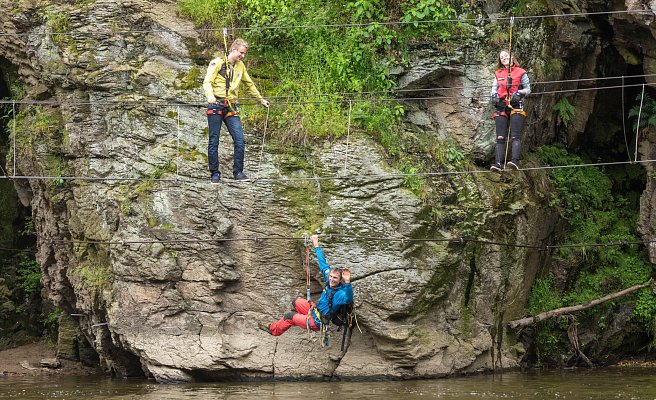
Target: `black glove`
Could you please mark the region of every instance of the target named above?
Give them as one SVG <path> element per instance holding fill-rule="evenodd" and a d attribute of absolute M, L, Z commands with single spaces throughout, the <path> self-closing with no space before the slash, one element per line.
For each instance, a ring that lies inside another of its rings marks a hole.
<path fill-rule="evenodd" d="M 511 103 L 515 103 L 520 102 L 523 97 L 523 95 L 518 91 L 517 91 L 511 96 L 510 101 Z"/>
<path fill-rule="evenodd" d="M 499 94 L 495 93 L 490 96 L 490 103 L 496 105 L 498 103 L 499 99 L 498 95 Z"/>

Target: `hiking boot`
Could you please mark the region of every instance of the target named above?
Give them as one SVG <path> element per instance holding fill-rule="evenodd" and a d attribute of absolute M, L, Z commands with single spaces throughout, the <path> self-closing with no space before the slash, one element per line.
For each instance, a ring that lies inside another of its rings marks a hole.
<path fill-rule="evenodd" d="M 291 321 L 296 313 L 295 311 L 286 311 L 283 316 L 283 319 Z"/>
<path fill-rule="evenodd" d="M 490 168 L 491 171 L 497 172 L 501 172 L 502 170 L 502 168 L 500 164 L 498 163 L 494 163 Z"/>
<path fill-rule="evenodd" d="M 509 161 L 506 165 L 507 169 L 512 170 L 519 170 L 518 161 Z"/>
<path fill-rule="evenodd" d="M 237 180 L 247 180 L 248 178 L 246 174 L 242 172 L 239 172 L 234 174 L 234 179 Z"/>
<path fill-rule="evenodd" d="M 266 322 L 258 322 L 258 329 L 259 329 L 266 332 L 270 334 L 272 334 L 270 328 L 270 323 Z"/>
<path fill-rule="evenodd" d="M 211 174 L 211 184 L 219 184 L 220 182 L 220 174 L 217 172 L 215 172 Z"/>

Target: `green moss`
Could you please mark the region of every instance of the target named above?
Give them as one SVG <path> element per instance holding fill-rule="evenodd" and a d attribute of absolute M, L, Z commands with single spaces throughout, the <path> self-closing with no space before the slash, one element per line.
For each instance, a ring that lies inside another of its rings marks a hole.
<path fill-rule="evenodd" d="M 619 47 L 618 50 L 623 58 L 624 58 L 625 62 L 630 65 L 641 65 L 642 61 L 639 55 L 634 53 L 629 49 L 623 47 Z"/>
<path fill-rule="evenodd" d="M 199 160 L 203 160 L 207 164 L 207 154 L 203 151 L 198 150 L 196 146 L 186 147 L 188 146 L 184 144 L 180 144 L 178 148 L 179 154 L 183 160 L 188 161 L 194 162 Z"/>
<path fill-rule="evenodd" d="M 198 66 L 194 66 L 185 74 L 179 74 L 177 78 L 180 82 L 176 87 L 179 89 L 187 90 L 191 90 L 202 87 L 202 80 L 200 68 Z"/>
<path fill-rule="evenodd" d="M 83 243 L 75 246 L 74 251 L 80 263 L 71 272 L 73 276 L 77 278 L 79 283 L 90 289 L 97 290 L 101 290 L 107 287 L 111 282 L 112 277 L 109 254 L 106 249 L 100 248 L 95 245 Z"/>
<path fill-rule="evenodd" d="M 61 153 L 61 148 L 64 136 L 64 123 L 62 117 L 56 110 L 40 106 L 29 106 L 17 113 L 16 118 L 8 123 L 11 128 L 11 135 L 16 137 L 17 152 L 23 155 L 32 156 L 36 148 L 42 149 L 48 153 Z"/>
<path fill-rule="evenodd" d="M 132 202 L 128 199 L 124 199 L 120 204 L 120 208 L 122 213 L 127 216 L 133 215 L 133 207 Z"/>
<path fill-rule="evenodd" d="M 284 199 L 288 210 L 296 219 L 296 233 L 301 234 L 309 232 L 316 232 L 330 214 L 330 208 L 328 202 L 330 195 L 334 190 L 333 181 L 325 180 L 320 182 L 310 181 L 294 181 L 274 184 L 274 190 L 278 198 Z M 304 153 L 301 147 L 288 145 L 284 146 L 274 140 L 269 148 L 272 152 L 280 152 L 281 156 L 278 165 L 285 175 L 294 176 L 307 176 L 316 170 L 316 166 L 312 165 Z"/>

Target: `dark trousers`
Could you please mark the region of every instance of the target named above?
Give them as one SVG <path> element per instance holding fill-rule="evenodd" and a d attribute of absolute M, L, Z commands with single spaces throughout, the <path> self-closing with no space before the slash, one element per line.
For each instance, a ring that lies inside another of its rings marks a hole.
<path fill-rule="evenodd" d="M 239 116 L 231 116 L 223 119 L 223 116 L 232 111 L 230 107 L 226 107 L 221 103 L 208 105 L 208 110 L 219 110 L 222 114 L 207 114 L 209 131 L 208 150 L 208 159 L 209 169 L 211 173 L 219 173 L 219 162 L 218 153 L 219 139 L 222 122 L 225 124 L 233 140 L 234 150 L 233 175 L 243 171 L 244 165 L 244 156 L 245 144 L 242 124 Z M 237 111 L 237 107 L 233 105 L 232 110 Z"/>
<path fill-rule="evenodd" d="M 496 142 L 495 164 L 503 164 L 506 154 L 506 143 L 508 135 L 508 125 L 510 125 L 511 147 L 511 161 L 517 164 L 520 158 L 521 146 L 521 137 L 525 116 L 519 112 L 512 113 L 512 108 L 508 107 L 504 104 L 497 106 L 497 110 L 495 114 Z"/>

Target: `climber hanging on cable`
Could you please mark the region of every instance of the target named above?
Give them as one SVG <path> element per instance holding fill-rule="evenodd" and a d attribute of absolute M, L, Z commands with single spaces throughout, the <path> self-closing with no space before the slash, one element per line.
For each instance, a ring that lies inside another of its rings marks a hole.
<path fill-rule="evenodd" d="M 520 68 L 514 56 L 508 50 L 503 50 L 499 53 L 498 62 L 499 68 L 496 72 L 491 94 L 491 101 L 496 107 L 493 117 L 495 121 L 496 141 L 495 162 L 490 169 L 498 172 L 505 168 L 518 170 L 521 146 L 521 134 L 526 113 L 523 109 L 523 100 L 531 91 L 529 79 L 525 70 Z M 510 121 L 511 151 L 511 160 L 506 163 L 508 127 Z"/>
<path fill-rule="evenodd" d="M 316 304 L 300 296 L 295 298 L 292 303 L 294 310 L 285 312 L 281 319 L 273 323 L 263 322 L 258 323 L 258 328 L 267 332 L 274 336 L 280 336 L 293 326 L 315 331 L 326 328 L 331 322 L 338 325 L 346 323 L 342 314 L 352 306 L 353 300 L 353 290 L 350 281 L 350 270 L 346 268 L 331 268 L 327 262 L 318 241 L 318 235 L 312 235 L 311 239 L 319 265 L 326 284 L 319 299 Z"/>
<path fill-rule="evenodd" d="M 248 50 L 248 43 L 240 38 L 234 40 L 228 53 L 221 57 L 213 59 L 209 64 L 203 84 L 203 88 L 208 103 L 207 116 L 209 129 L 208 152 L 208 160 L 212 184 L 218 184 L 220 180 L 219 161 L 218 156 L 219 136 L 222 122 L 225 124 L 233 140 L 234 149 L 233 178 L 240 181 L 248 178 L 243 171 L 244 165 L 244 151 L 245 147 L 242 123 L 238 114 L 237 102 L 239 85 L 243 83 L 248 94 L 256 99 L 265 107 L 269 107 L 269 102 L 262 97 L 249 75 L 243 62 Z M 224 45 L 228 48 L 225 38 L 227 33 L 224 29 Z"/>

